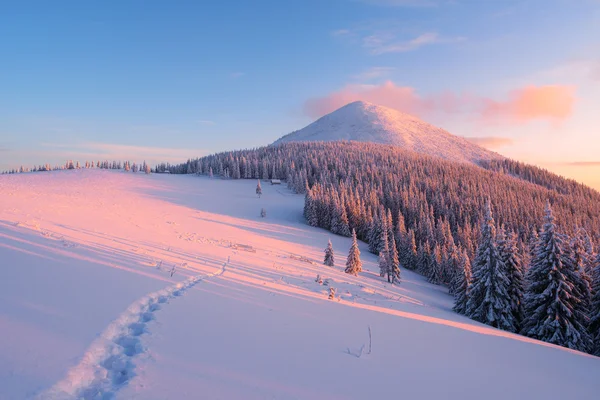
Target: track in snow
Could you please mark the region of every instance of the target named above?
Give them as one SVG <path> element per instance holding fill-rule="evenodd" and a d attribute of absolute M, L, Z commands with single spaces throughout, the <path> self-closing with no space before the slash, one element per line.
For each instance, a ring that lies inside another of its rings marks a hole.
<path fill-rule="evenodd" d="M 47 391 L 40 395 L 39 399 L 65 400 L 70 399 L 93 399 L 104 400 L 113 399 L 119 389 L 135 376 L 135 365 L 131 359 L 137 355 L 145 351 L 140 339 L 143 334 L 148 332 L 148 323 L 155 319 L 155 313 L 169 300 L 180 296 L 196 284 L 204 279 L 223 275 L 228 262 L 225 262 L 219 271 L 211 274 L 192 277 L 184 281 L 147 295 L 131 304 L 126 311 L 108 326 L 98 339 L 93 342 L 84 355 L 80 363 L 71 369 L 65 378 L 58 382 Z"/>

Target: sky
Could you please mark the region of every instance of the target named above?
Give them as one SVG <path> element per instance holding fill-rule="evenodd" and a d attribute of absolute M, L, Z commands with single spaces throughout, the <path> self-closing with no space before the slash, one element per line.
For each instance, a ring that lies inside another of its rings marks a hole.
<path fill-rule="evenodd" d="M 2 3 L 0 20 L 0 170 L 26 165 L 105 159 L 178 162 L 219 151 L 262 146 L 353 100 L 364 100 L 404 111 L 514 159 L 532 163 L 600 189 L 600 0 L 384 0 L 128 1 L 24 1 Z"/>

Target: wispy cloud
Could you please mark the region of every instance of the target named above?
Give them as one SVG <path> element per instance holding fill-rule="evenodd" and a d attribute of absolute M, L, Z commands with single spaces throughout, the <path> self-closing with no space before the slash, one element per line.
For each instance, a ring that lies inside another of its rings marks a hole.
<path fill-rule="evenodd" d="M 500 137 L 463 137 L 467 140 L 479 146 L 490 149 L 494 150 L 502 147 L 511 145 L 514 143 L 512 139 L 508 138 Z"/>
<path fill-rule="evenodd" d="M 242 77 L 246 75 L 246 73 L 245 72 L 241 72 L 237 71 L 239 72 L 234 72 L 230 74 L 230 78 L 235 79 L 241 78 Z"/>
<path fill-rule="evenodd" d="M 363 46 L 369 50 L 372 55 L 379 55 L 389 53 L 399 53 L 413 51 L 425 46 L 437 44 L 444 44 L 460 42 L 466 40 L 464 37 L 441 37 L 437 32 L 427 32 L 408 40 L 402 40 L 398 41 L 393 35 L 389 34 L 368 36 L 363 39 Z"/>
<path fill-rule="evenodd" d="M 338 29 L 336 30 L 331 32 L 331 35 L 337 37 L 349 35 L 351 34 L 351 31 L 348 29 Z"/>
<path fill-rule="evenodd" d="M 574 93 L 574 88 L 560 85 L 538 86 L 529 86 L 510 91 L 506 100 L 498 100 L 472 94 L 457 94 L 450 92 L 435 93 L 427 96 L 420 96 L 413 87 L 399 86 L 390 80 L 378 85 L 367 85 L 351 84 L 344 87 L 327 95 L 310 99 L 305 102 L 304 109 L 305 114 L 314 118 L 319 117 L 353 101 L 361 100 L 377 104 L 422 117 L 428 117 L 435 114 L 446 113 L 471 115 L 487 124 L 525 124 L 534 120 L 545 120 L 555 122 L 565 120 L 570 117 L 575 102 Z"/>
<path fill-rule="evenodd" d="M 9 151 L 9 148 L 8 148 L 4 146 L 0 145 L 0 152 L 5 152 Z"/>
<path fill-rule="evenodd" d="M 370 81 L 374 79 L 386 77 L 396 70 L 396 67 L 391 67 L 375 66 L 377 67 L 372 67 L 360 73 L 353 76 L 353 80 L 354 79 L 358 81 L 365 82 Z"/>

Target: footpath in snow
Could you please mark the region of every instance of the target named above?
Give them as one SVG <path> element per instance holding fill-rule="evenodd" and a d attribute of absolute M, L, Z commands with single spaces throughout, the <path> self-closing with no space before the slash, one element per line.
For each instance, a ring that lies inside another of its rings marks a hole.
<path fill-rule="evenodd" d="M 588 399 L 600 392 L 600 359 L 497 330 L 472 321 L 451 311 L 452 300 L 444 288 L 427 283 L 422 277 L 403 269 L 401 285 L 392 286 L 379 277 L 376 258 L 360 243 L 364 270 L 357 278 L 342 272 L 350 240 L 306 225 L 302 219 L 303 198 L 281 186 L 264 185 L 262 198 L 255 196 L 256 181 L 229 181 L 191 176 L 146 175 L 112 171 L 78 170 L 0 176 L 0 259 L 4 261 L 0 292 L 0 322 L 4 332 L 0 347 L 0 399 L 46 398 L 161 399 L 360 399 L 372 397 L 399 396 L 417 399 Z M 335 267 L 322 266 L 323 252 L 329 238 L 334 245 Z M 328 300 L 329 287 L 336 287 L 336 299 Z M 372 353 L 367 352 L 371 327 Z M 267 211 L 266 219 L 260 217 L 261 207 Z"/>

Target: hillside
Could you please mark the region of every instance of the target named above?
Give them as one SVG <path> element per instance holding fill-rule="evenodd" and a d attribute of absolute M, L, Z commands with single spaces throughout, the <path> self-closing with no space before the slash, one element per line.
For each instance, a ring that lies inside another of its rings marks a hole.
<path fill-rule="evenodd" d="M 451 298 L 444 289 L 403 268 L 401 286 L 390 286 L 378 277 L 376 258 L 360 243 L 365 270 L 356 278 L 342 272 L 350 240 L 304 224 L 302 216 L 303 198 L 280 186 L 264 185 L 261 199 L 254 196 L 255 181 L 236 181 L 182 176 L 94 170 L 76 170 L 0 176 L 0 257 L 6 266 L 0 285 L 0 316 L 4 333 L 0 346 L 0 398 L 72 399 L 77 398 L 160 399 L 170 398 L 285 399 L 360 399 L 401 394 L 410 398 L 429 399 L 449 398 L 480 399 L 528 398 L 537 399 L 592 398 L 599 390 L 599 359 L 484 326 L 451 312 Z M 334 244 L 336 267 L 321 266 L 323 250 L 329 238 Z M 327 287 L 314 282 L 318 273 L 337 289 L 336 300 L 327 300 Z M 371 353 L 369 348 L 369 326 L 372 333 Z M 490 379 L 499 383 L 490 391 Z M 258 217 L 264 206 L 267 218 Z"/>
<path fill-rule="evenodd" d="M 480 160 L 503 159 L 501 155 L 485 149 L 474 144 L 461 137 L 455 136 L 442 129 L 427 123 L 413 116 L 385 107 L 361 101 L 357 101 L 346 105 L 335 111 L 320 118 L 303 129 L 293 132 L 275 141 L 273 145 L 291 142 L 322 141 L 328 142 L 335 141 L 353 141 L 392 145 L 422 154 L 439 157 L 447 160 L 465 162 L 475 162 Z"/>

